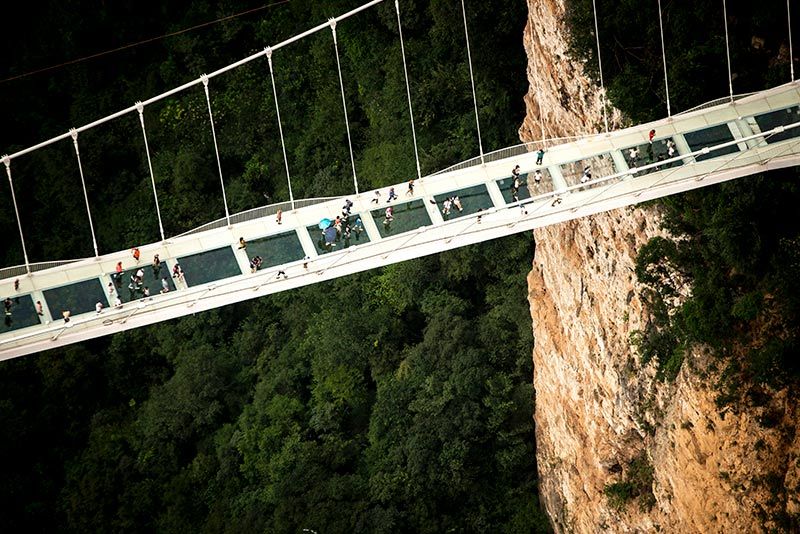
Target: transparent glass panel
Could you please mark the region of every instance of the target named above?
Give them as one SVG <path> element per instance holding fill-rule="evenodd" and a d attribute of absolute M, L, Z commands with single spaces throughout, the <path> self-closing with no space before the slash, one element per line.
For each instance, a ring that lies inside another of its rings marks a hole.
<path fill-rule="evenodd" d="M 180 258 L 179 263 L 184 273 L 185 280 L 189 286 L 194 286 L 243 274 L 237 262 L 232 247 L 226 247 L 218 249 L 200 253 Z"/>
<path fill-rule="evenodd" d="M 683 134 L 692 152 L 700 150 L 705 147 L 709 147 L 735 140 L 727 124 L 723 124 Z M 740 150 L 736 144 L 707 153 L 695 156 L 696 161 L 702 161 L 737 152 Z"/>
<path fill-rule="evenodd" d="M 534 196 L 549 192 L 553 190 L 553 182 L 549 172 L 545 169 L 539 169 L 538 182 L 536 171 L 520 174 L 520 186 L 517 195 L 517 200 L 514 199 L 512 190 L 514 181 L 512 177 L 504 178 L 496 182 L 501 192 L 506 203 L 525 200 Z"/>
<path fill-rule="evenodd" d="M 54 320 L 61 319 L 63 311 L 70 311 L 72 316 L 95 311 L 96 302 L 102 303 L 104 308 L 109 306 L 109 302 L 106 293 L 99 278 L 92 279 L 55 288 L 49 289 L 43 291 L 44 296 Z"/>
<path fill-rule="evenodd" d="M 142 298 L 144 295 L 144 289 L 148 288 L 151 296 L 159 294 L 162 288 L 162 279 L 166 278 L 170 291 L 175 291 L 175 286 L 171 274 L 163 259 L 158 269 L 155 269 L 152 264 L 147 264 L 143 262 L 140 266 L 123 272 L 119 278 L 112 277 L 115 288 L 122 302 L 128 302 Z M 143 272 L 143 279 L 141 283 L 134 282 L 132 278 L 140 268 Z"/>
<path fill-rule="evenodd" d="M 630 169 L 639 168 L 654 163 L 679 156 L 674 140 L 670 137 L 659 139 L 654 139 L 653 143 L 645 143 L 625 148 L 621 152 L 627 163 Z M 638 171 L 637 175 L 647 174 L 669 168 L 677 167 L 683 164 L 682 159 L 677 161 Z M 624 169 L 619 169 L 615 164 L 616 172 L 623 172 Z"/>
<path fill-rule="evenodd" d="M 307 229 L 319 253 L 325 253 L 334 251 L 369 242 L 370 240 L 368 235 L 364 228 L 362 220 L 363 215 L 354 213 L 350 215 L 347 222 L 342 221 L 342 232 L 337 231 L 331 242 L 327 244 L 324 232 L 319 225 L 308 226 Z M 327 218 L 332 222 L 336 220 L 336 215 Z M 348 239 L 346 230 L 349 225 L 350 229 L 349 237 Z"/>
<path fill-rule="evenodd" d="M 561 172 L 568 186 L 571 186 L 580 184 L 586 168 L 591 175 L 591 180 L 615 174 L 616 172 L 610 153 L 606 153 L 561 165 Z"/>
<path fill-rule="evenodd" d="M 8 297 L 11 304 L 9 311 L 10 315 L 5 313 L 3 326 L 0 329 L 0 333 L 7 332 L 31 326 L 40 324 L 40 319 L 36 312 L 32 295 L 28 294 L 11 297 Z M 2 297 L 4 303 L 6 297 Z M 5 312 L 5 304 L 4 306 L 4 314 Z"/>
<path fill-rule="evenodd" d="M 296 232 L 295 231 L 285 233 L 261 238 L 247 242 L 246 252 L 251 259 L 259 255 L 262 259 L 261 269 L 284 264 L 301 259 L 305 256 L 303 249 Z"/>
<path fill-rule="evenodd" d="M 768 131 L 779 126 L 783 126 L 797 122 L 800 122 L 800 106 L 794 106 L 794 107 L 767 113 L 753 117 L 762 133 Z M 800 137 L 800 127 L 774 134 L 766 138 L 767 144 L 772 144 L 796 137 Z"/>
<path fill-rule="evenodd" d="M 371 211 L 371 215 L 379 231 L 381 237 L 385 237 L 417 229 L 422 226 L 427 226 L 432 224 L 422 198 L 408 203 L 393 205 L 393 217 L 391 221 L 386 220 L 386 209 L 379 209 Z"/>
<path fill-rule="evenodd" d="M 475 186 L 435 196 L 437 207 L 442 213 L 444 219 L 446 220 L 476 213 L 480 210 L 485 210 L 494 207 L 485 185 L 480 184 Z M 461 205 L 460 211 L 456 203 L 452 202 L 449 210 L 445 210 L 445 200 L 456 198 Z"/>

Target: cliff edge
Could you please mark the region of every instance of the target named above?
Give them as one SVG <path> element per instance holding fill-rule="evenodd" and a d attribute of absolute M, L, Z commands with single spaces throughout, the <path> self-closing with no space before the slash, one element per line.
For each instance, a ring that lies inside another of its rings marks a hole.
<path fill-rule="evenodd" d="M 762 532 L 786 530 L 786 515 L 799 513 L 798 492 L 800 477 L 800 436 L 796 436 L 797 409 L 788 391 L 774 392 L 765 407 L 735 410 L 717 408 L 712 359 L 699 350 L 688 357 L 674 382 L 657 381 L 653 366 L 641 366 L 629 336 L 647 322 L 647 311 L 640 298 L 633 266 L 638 249 L 652 237 L 661 234 L 657 211 L 626 208 L 534 231 L 536 254 L 528 282 L 535 343 L 534 351 L 535 421 L 540 497 L 556 532 Z M 601 99 L 596 87 L 585 77 L 581 63 L 568 57 L 563 0 L 529 0 L 529 17 L 524 36 L 528 60 L 527 116 L 519 130 L 523 142 L 601 131 Z M 619 113 L 612 114 L 611 122 L 619 122 Z"/>

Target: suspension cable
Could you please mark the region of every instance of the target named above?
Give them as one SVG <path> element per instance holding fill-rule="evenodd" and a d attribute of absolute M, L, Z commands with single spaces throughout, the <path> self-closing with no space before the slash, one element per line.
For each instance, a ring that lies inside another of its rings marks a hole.
<path fill-rule="evenodd" d="M 30 265 L 26 249 L 21 223 L 18 207 L 16 201 L 11 171 L 11 158 L 7 155 L 5 155 L 1 158 L 5 165 L 8 179 L 10 186 L 12 198 L 19 231 L 23 253 L 27 274 L 31 275 Z"/>
<path fill-rule="evenodd" d="M 536 88 L 536 92 L 537 104 L 539 109 L 539 113 L 540 123 L 542 134 L 542 140 L 541 142 L 543 148 L 546 142 L 545 123 L 543 115 L 543 110 L 541 98 L 541 94 L 539 80 L 538 76 L 534 77 Z"/>
<path fill-rule="evenodd" d="M 594 21 L 595 23 L 595 31 L 597 47 L 598 62 L 601 85 L 601 96 L 605 129 L 607 134 L 609 130 L 608 125 L 607 110 L 602 65 L 600 49 L 599 33 L 599 29 L 596 8 L 596 1 L 592 0 Z"/>
<path fill-rule="evenodd" d="M 465 31 L 465 38 L 468 57 L 468 61 L 471 85 L 476 121 L 477 130 L 479 145 L 479 150 L 481 161 L 484 164 L 484 155 L 482 145 L 480 126 L 477 103 L 473 72 L 469 42 L 469 37 L 468 33 L 467 20 L 465 10 L 464 0 L 461 0 L 462 12 Z"/>
<path fill-rule="evenodd" d="M 215 152 L 219 175 L 221 184 L 224 207 L 228 227 L 231 227 L 230 217 L 227 203 L 220 158 L 217 141 L 212 111 L 211 107 L 209 90 L 208 86 L 209 80 L 207 75 L 203 74 L 201 77 L 207 102 L 207 106 L 209 114 L 210 121 Z"/>
<path fill-rule="evenodd" d="M 666 103 L 667 107 L 668 117 L 671 117 L 671 110 L 669 92 L 668 79 L 667 66 L 665 52 L 664 35 L 662 17 L 661 0 L 658 0 L 659 23 L 661 44 L 662 50 L 662 59 L 663 63 L 665 87 L 666 95 Z"/>
<path fill-rule="evenodd" d="M 789 39 L 790 71 L 791 81 L 794 82 L 794 62 L 792 42 L 791 20 L 790 5 L 789 0 L 787 0 L 787 14 L 789 34 Z"/>
<path fill-rule="evenodd" d="M 150 174 L 156 209 L 160 233 L 162 241 L 166 241 L 163 228 L 156 188 L 153 169 L 149 150 L 143 113 L 144 106 L 141 101 L 136 103 L 135 106 L 138 112 L 143 135 L 147 159 Z"/>
<path fill-rule="evenodd" d="M 727 13 L 726 0 L 723 0 L 724 20 L 725 35 L 726 49 L 727 63 L 729 83 L 729 89 L 730 99 L 733 103 L 733 91 L 732 84 L 731 65 L 729 45 L 728 29 L 727 20 Z"/>
<path fill-rule="evenodd" d="M 399 0 L 394 1 L 396 11 L 401 49 L 405 81 L 406 85 L 409 110 L 416 165 L 418 179 L 421 179 L 421 171 L 417 146 L 414 121 L 409 82 L 404 45 L 399 6 Z"/>
<path fill-rule="evenodd" d="M 79 150 L 78 141 L 78 131 L 73 127 L 70 131 L 73 140 L 73 144 L 78 164 L 82 187 L 85 201 L 90 228 L 95 256 L 95 257 L 99 257 L 98 248 L 93 225 L 85 182 Z"/>
<path fill-rule="evenodd" d="M 328 21 L 332 31 L 335 50 L 336 60 L 341 92 L 344 115 L 345 119 L 349 150 L 353 175 L 354 184 L 356 196 L 359 194 L 356 171 L 353 154 L 351 137 L 344 90 L 343 81 L 340 63 L 336 29 L 337 19 L 333 18 Z"/>
<path fill-rule="evenodd" d="M 149 105 L 190 88 L 201 83 L 201 78 L 197 78 L 180 86 L 168 90 L 144 101 L 144 105 Z M 330 23 L 326 22 L 271 46 L 274 50 L 287 46 L 317 32 L 329 27 Z M 247 57 L 230 64 L 208 74 L 208 78 L 213 78 L 259 58 L 264 54 L 262 50 Z M 136 106 L 132 106 L 77 128 L 79 132 L 87 130 L 136 110 Z M 65 133 L 9 155 L 10 160 L 43 147 L 68 138 L 70 133 Z M 371 0 L 371 1 L 333 19 L 337 21 L 342 21 L 374 6 L 385 0 Z"/>
<path fill-rule="evenodd" d="M 273 50 L 270 46 L 265 49 L 265 54 L 268 60 L 269 67 L 277 116 L 277 120 L 278 124 L 285 167 L 287 177 L 289 194 L 290 198 L 291 208 L 293 211 L 295 208 L 287 157 L 281 121 L 280 113 L 277 96 L 273 70 L 272 54 Z"/>

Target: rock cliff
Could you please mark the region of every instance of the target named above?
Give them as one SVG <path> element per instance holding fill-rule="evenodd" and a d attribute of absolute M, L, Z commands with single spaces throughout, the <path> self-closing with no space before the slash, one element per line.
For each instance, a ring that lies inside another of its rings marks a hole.
<path fill-rule="evenodd" d="M 716 371 L 701 350 L 688 358 L 673 384 L 656 380 L 654 369 L 640 366 L 629 336 L 644 324 L 647 312 L 640 298 L 633 267 L 638 248 L 651 237 L 660 234 L 657 212 L 628 208 L 534 231 L 536 252 L 528 283 L 535 342 L 534 353 L 535 417 L 540 496 L 556 532 L 762 532 L 787 530 L 787 516 L 799 513 L 800 437 L 795 434 L 798 411 L 789 392 L 772 392 L 765 407 L 733 410 L 716 408 L 713 384 Z M 530 87 L 526 100 L 528 114 L 519 131 L 523 141 L 562 136 L 601 131 L 600 94 L 584 75 L 581 63 L 568 57 L 563 13 L 565 0 L 529 0 L 529 20 L 524 34 Z M 612 122 L 619 122 L 619 114 L 612 114 Z"/>

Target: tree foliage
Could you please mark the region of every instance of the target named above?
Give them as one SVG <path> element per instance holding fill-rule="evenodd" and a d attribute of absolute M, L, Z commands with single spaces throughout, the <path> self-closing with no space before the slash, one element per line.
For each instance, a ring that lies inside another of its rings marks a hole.
<path fill-rule="evenodd" d="M 524 281 L 533 254 L 528 237 L 517 236 L 418 260 L 4 363 L 0 391 L 0 456 L 6 460 L 0 496 L 5 502 L 1 531 L 227 532 L 482 531 L 537 531 L 549 528 L 537 502 L 532 411 L 531 334 Z M 264 48 L 358 5 L 339 0 L 325 3 L 288 3 L 41 75 L 0 85 L 11 114 L 0 136 L 9 153 L 95 119 Z M 360 188 L 405 181 L 416 175 L 394 7 L 390 1 L 336 27 Z M 353 186 L 331 36 L 329 30 L 274 52 L 275 78 L 295 197 L 344 194 Z M 401 7 L 421 161 L 425 173 L 474 155 L 477 147 L 467 67 L 457 1 L 402 2 Z M 11 24 L 2 38 L 17 55 L 0 77 L 174 31 L 258 6 L 235 0 L 219 4 L 200 2 L 16 6 L 28 26 Z M 229 206 L 233 212 L 289 197 L 267 64 L 263 59 L 211 80 L 209 87 Z M 146 107 L 144 115 L 165 229 L 170 236 L 222 215 L 222 203 L 204 93 L 197 88 Z M 156 240 L 157 226 L 138 118 L 134 114 L 80 134 L 81 156 L 101 252 Z M 521 39 L 526 10 L 522 2 L 467 5 L 485 149 L 514 144 L 523 109 L 525 60 Z M 89 240 L 71 145 L 14 161 L 13 170 L 32 260 L 89 255 Z M 1 204 L 2 260 L 6 265 L 21 262 L 10 203 Z M 61 35 L 62 42 L 25 36 Z"/>

